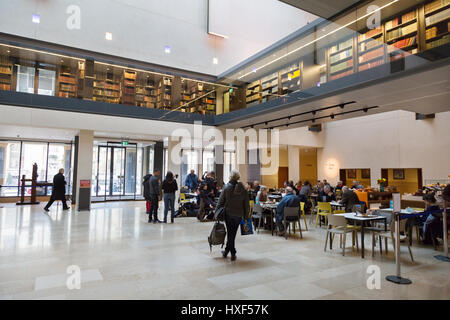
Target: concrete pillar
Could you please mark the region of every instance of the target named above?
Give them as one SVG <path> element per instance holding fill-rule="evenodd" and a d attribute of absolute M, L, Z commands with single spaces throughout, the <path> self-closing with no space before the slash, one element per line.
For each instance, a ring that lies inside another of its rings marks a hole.
<path fill-rule="evenodd" d="M 163 175 L 164 155 L 164 145 L 163 141 L 157 141 L 154 147 L 154 169 L 158 169 L 161 171 L 161 175 Z"/>
<path fill-rule="evenodd" d="M 75 200 L 76 202 L 75 211 L 90 210 L 91 196 L 92 173 L 93 151 L 94 133 L 90 130 L 80 130 L 77 140 L 78 140 L 76 156 L 77 156 L 76 163 L 76 181 L 75 179 L 76 196 Z"/>
<path fill-rule="evenodd" d="M 300 150 L 298 146 L 296 146 L 288 145 L 288 179 L 293 181 L 295 184 L 300 178 Z"/>
<path fill-rule="evenodd" d="M 224 160 L 224 156 L 223 151 L 224 153 L 224 148 L 223 144 L 218 144 L 214 146 L 215 160 L 215 170 L 217 182 L 218 182 L 218 186 L 222 187 L 227 181 L 224 181 L 223 170 L 224 172 L 224 164 L 223 166 Z"/>

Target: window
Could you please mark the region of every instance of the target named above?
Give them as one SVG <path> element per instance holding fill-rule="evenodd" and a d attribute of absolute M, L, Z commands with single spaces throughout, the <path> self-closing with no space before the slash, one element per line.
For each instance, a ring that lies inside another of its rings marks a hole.
<path fill-rule="evenodd" d="M 0 196 L 18 196 L 18 190 L 20 171 L 20 142 L 10 142 L 0 141 L 0 149 L 4 151 L 0 151 L 3 155 L 3 160 L 0 161 L 2 167 L 0 177 L 0 185 L 2 185 L 2 188 L 0 188 Z"/>
<path fill-rule="evenodd" d="M 198 162 L 199 164 L 198 150 L 182 150 L 182 154 L 181 173 L 181 179 L 183 186 L 186 177 L 190 172 L 190 170 L 194 170 L 198 177 L 199 175 L 198 168 L 199 170 Z"/>
<path fill-rule="evenodd" d="M 70 179 L 69 180 L 70 175 L 71 147 L 70 145 L 60 144 L 49 144 L 48 153 L 48 157 L 47 182 L 53 182 L 53 178 L 59 171 L 62 167 L 65 171 L 64 173 L 67 183 L 66 188 L 66 192 L 69 192 L 68 187 Z M 51 188 L 48 188 L 47 193 L 49 196 L 51 193 Z"/>
<path fill-rule="evenodd" d="M 38 69 L 38 94 L 54 96 L 55 80 L 55 71 L 51 70 L 42 69 Z"/>
<path fill-rule="evenodd" d="M 215 169 L 215 158 L 214 151 L 210 150 L 204 150 L 203 153 L 203 162 L 202 160 L 203 166 L 203 171 L 208 171 L 208 172 L 216 170 Z"/>
<path fill-rule="evenodd" d="M 17 91 L 19 92 L 34 93 L 35 68 L 26 66 L 19 65 L 18 67 L 17 80 Z"/>

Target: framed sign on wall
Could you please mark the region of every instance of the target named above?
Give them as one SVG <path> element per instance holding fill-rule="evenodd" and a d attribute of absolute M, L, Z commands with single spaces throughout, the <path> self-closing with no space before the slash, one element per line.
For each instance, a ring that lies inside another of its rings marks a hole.
<path fill-rule="evenodd" d="M 393 169 L 393 178 L 397 180 L 404 180 L 405 178 L 405 173 L 404 169 Z"/>

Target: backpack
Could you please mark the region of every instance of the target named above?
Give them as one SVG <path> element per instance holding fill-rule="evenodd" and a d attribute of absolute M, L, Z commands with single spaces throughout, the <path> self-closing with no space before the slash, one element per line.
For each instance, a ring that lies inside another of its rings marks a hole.
<path fill-rule="evenodd" d="M 223 249 L 223 247 L 225 240 L 226 233 L 226 229 L 224 224 L 218 221 L 214 224 L 214 225 L 210 235 L 208 238 L 208 240 L 210 247 L 210 251 L 212 250 L 212 246 L 215 245 L 221 245 Z"/>

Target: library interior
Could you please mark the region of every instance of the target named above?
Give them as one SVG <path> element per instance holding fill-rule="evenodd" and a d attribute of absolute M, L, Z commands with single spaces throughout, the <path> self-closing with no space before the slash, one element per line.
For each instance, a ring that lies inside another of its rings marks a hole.
<path fill-rule="evenodd" d="M 271 0 L 59 1 L 18 0 L 0 2 L 0 300 L 64 299 L 237 300 L 450 300 L 448 240 L 450 195 L 450 0 Z M 66 276 L 74 266 L 82 274 L 76 291 L 71 289 Z M 370 276 L 378 277 L 371 287 Z"/>

